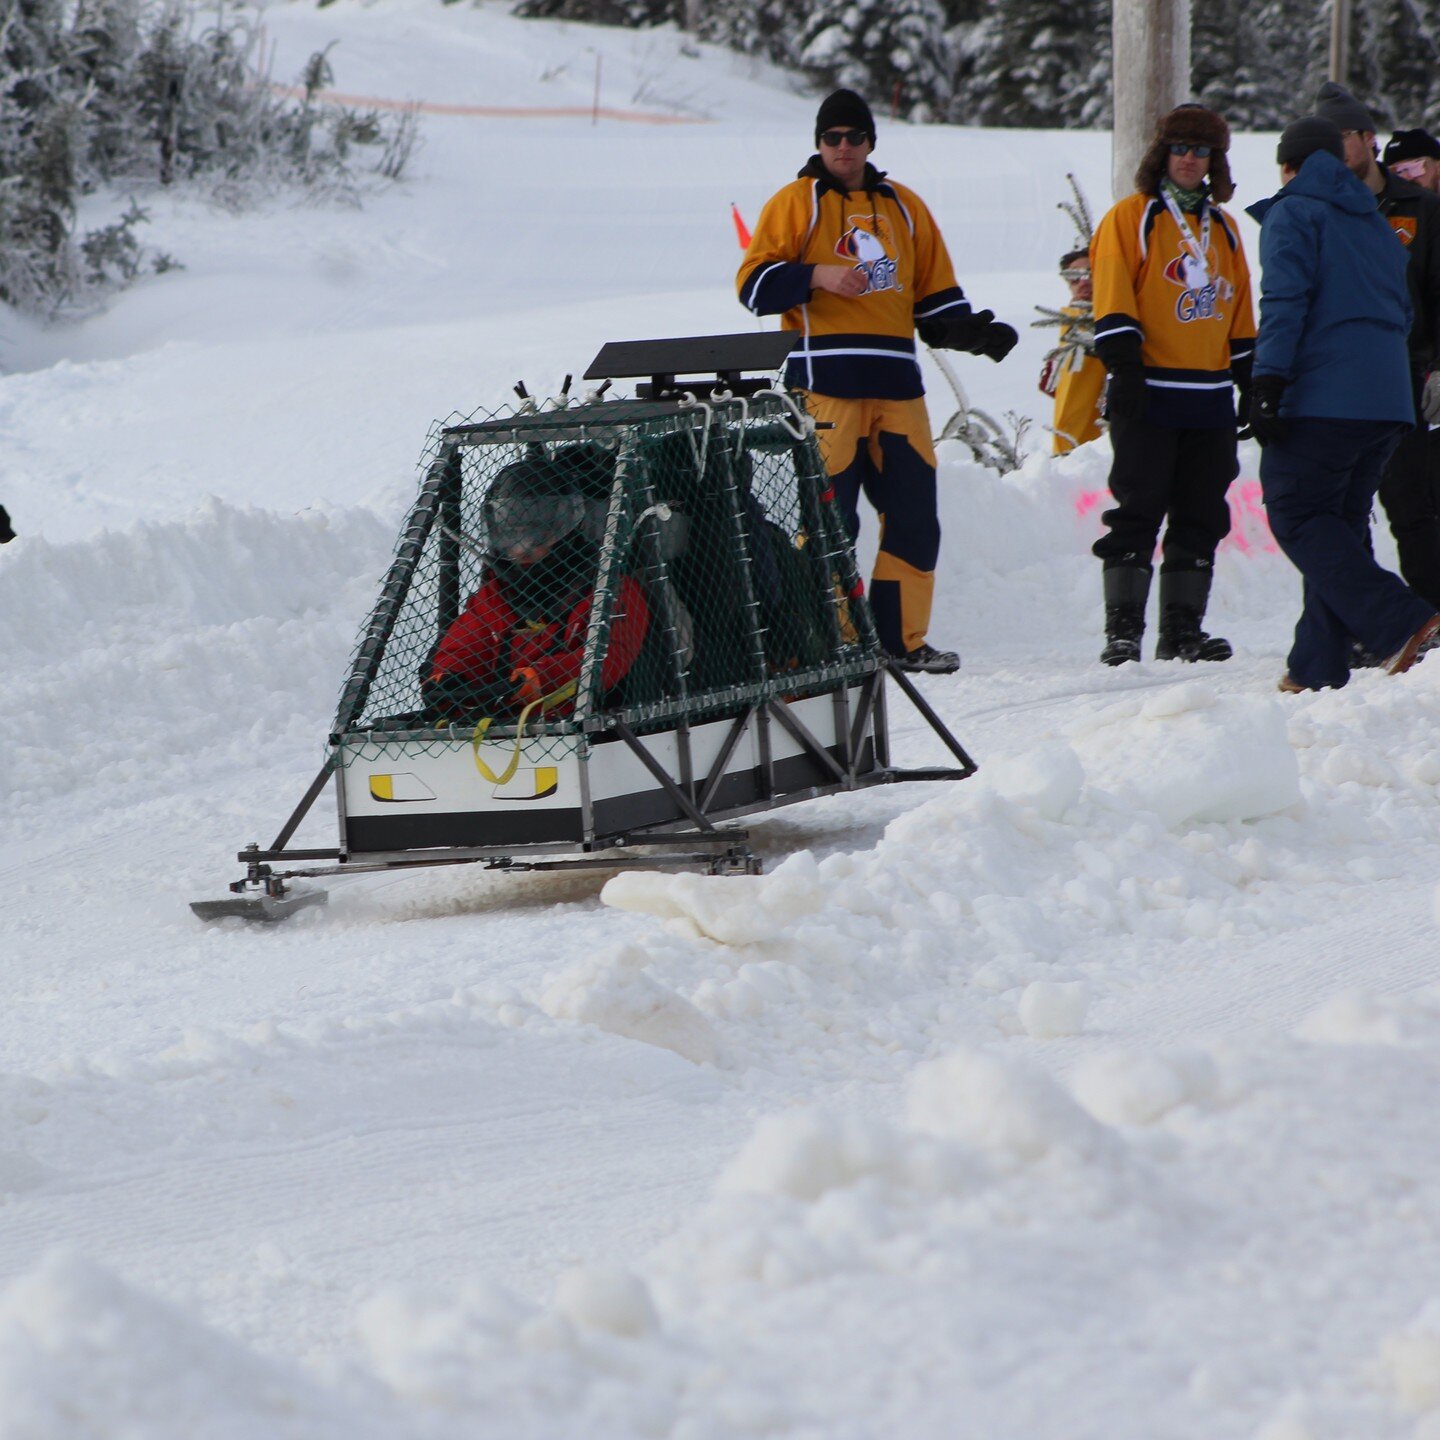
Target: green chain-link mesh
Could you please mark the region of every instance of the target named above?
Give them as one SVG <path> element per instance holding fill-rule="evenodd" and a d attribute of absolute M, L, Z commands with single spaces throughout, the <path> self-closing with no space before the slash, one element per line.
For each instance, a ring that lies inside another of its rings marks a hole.
<path fill-rule="evenodd" d="M 697 404 L 619 400 L 538 411 L 528 408 L 434 429 L 421 462 L 422 484 L 343 688 L 334 729 L 345 759 L 375 758 L 378 743 L 400 739 L 429 753 L 469 744 L 478 724 L 494 737 L 524 730 L 527 756 L 565 754 L 613 715 L 640 731 L 734 710 L 746 703 L 810 692 L 873 670 L 879 648 L 817 447 L 788 397 L 772 391 L 746 401 Z"/>

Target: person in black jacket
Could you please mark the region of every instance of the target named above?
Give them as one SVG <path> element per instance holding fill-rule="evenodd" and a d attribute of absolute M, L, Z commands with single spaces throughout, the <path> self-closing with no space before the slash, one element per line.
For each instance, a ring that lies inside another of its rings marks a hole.
<path fill-rule="evenodd" d="M 1440 503 L 1432 479 L 1427 433 L 1429 424 L 1440 420 L 1440 206 L 1440 196 L 1391 173 L 1377 158 L 1375 123 L 1366 107 L 1343 87 L 1328 81 L 1318 91 L 1315 113 L 1335 124 L 1343 134 L 1346 166 L 1376 195 L 1377 207 L 1408 252 L 1408 281 L 1414 315 L 1408 343 L 1416 423 L 1405 433 L 1387 465 L 1378 492 L 1396 542 L 1400 572 L 1407 584 L 1434 608 L 1440 609 Z"/>
<path fill-rule="evenodd" d="M 1385 147 L 1381 157 L 1382 162 L 1390 173 L 1432 192 L 1440 193 L 1440 142 L 1423 128 L 1396 130 Z"/>

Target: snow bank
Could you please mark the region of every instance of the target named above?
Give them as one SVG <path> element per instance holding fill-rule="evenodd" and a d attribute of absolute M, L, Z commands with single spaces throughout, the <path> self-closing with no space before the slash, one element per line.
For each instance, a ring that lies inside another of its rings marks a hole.
<path fill-rule="evenodd" d="M 539 1007 L 552 1017 L 591 1025 L 608 1032 L 668 1049 L 697 1064 L 714 1060 L 717 1040 L 712 1025 L 696 1007 L 645 972 L 648 956 L 636 947 L 623 947 L 612 957 L 586 959 L 565 970 L 540 994 Z"/>
<path fill-rule="evenodd" d="M 1300 800 L 1299 769 L 1286 732 L 1287 714 L 1277 699 L 1220 695 L 1206 683 L 1191 681 L 1163 689 L 1148 698 L 1127 700 L 1075 724 L 1070 733 L 1090 786 L 1110 793 L 1126 810 L 1147 810 L 1158 814 L 1167 827 L 1252 820 L 1283 810 Z"/>
<path fill-rule="evenodd" d="M 1290 903 L 1259 904 L 1253 888 L 1268 853 L 1256 823 L 1301 803 L 1300 774 L 1282 706 L 1269 699 L 1223 696 L 1193 681 L 1118 700 L 1064 726 L 1067 735 L 1002 758 L 971 781 L 946 787 L 890 823 L 874 850 L 829 855 L 791 854 L 767 875 L 745 879 L 630 872 L 611 878 L 600 895 L 605 905 L 665 921 L 665 934 L 647 939 L 651 974 L 718 1024 L 733 1064 L 765 1044 L 764 1036 L 809 1027 L 823 1049 L 856 1032 L 897 1055 L 932 1056 L 947 1018 L 961 1013 L 983 1034 L 1024 1032 L 1038 1039 L 1076 1034 L 1110 980 L 1090 984 L 1078 969 L 1090 956 L 1103 978 L 1107 938 L 1120 933 L 1172 942 L 1284 926 L 1294 917 Z"/>
<path fill-rule="evenodd" d="M 72 1255 L 55 1254 L 0 1291 L 0 1436 L 5 1440 L 93 1440 L 99 1436 L 124 1436 L 128 1440 L 179 1440 L 203 1435 L 209 1440 L 324 1440 L 397 1434 L 390 1427 L 282 1363 L 266 1360 L 181 1312 L 129 1286 L 102 1267 Z"/>
<path fill-rule="evenodd" d="M 12 814 L 47 797 L 98 787 L 122 799 L 151 799 L 163 784 L 181 788 L 197 755 L 253 756 L 257 746 L 306 737 L 308 753 L 317 754 L 351 648 L 391 549 L 388 528 L 366 511 L 307 512 L 291 517 L 208 502 L 186 520 L 150 524 L 58 546 L 31 539 L 0 571 L 0 610 L 7 616 L 7 647 L 14 658 L 0 697 L 0 723 L 5 729 Z M 56 745 L 57 732 L 73 734 L 72 743 Z"/>
<path fill-rule="evenodd" d="M 445 1436 L 544 1437 L 560 1434 L 663 1436 L 673 1434 L 683 1390 L 697 1364 L 656 1335 L 657 1318 L 644 1282 L 619 1267 L 590 1266 L 568 1272 L 559 1279 L 549 1305 L 525 1301 L 504 1287 L 480 1282 L 465 1285 L 449 1296 L 394 1289 L 375 1296 L 361 1308 L 356 1325 L 375 1373 L 420 1422 L 454 1420 Z"/>

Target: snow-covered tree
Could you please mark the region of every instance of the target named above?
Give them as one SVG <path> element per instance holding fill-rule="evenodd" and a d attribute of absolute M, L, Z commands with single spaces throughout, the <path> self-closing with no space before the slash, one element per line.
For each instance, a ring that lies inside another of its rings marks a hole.
<path fill-rule="evenodd" d="M 236 3 L 205 20 L 178 0 L 0 0 L 0 301 L 32 311 L 51 311 L 81 297 L 88 288 L 134 277 L 141 251 L 132 231 L 146 216 L 135 203 L 118 220 L 78 240 L 72 232 L 79 197 L 110 182 L 138 187 L 204 177 L 234 204 L 256 190 L 289 183 L 347 192 L 353 189 L 355 148 L 370 146 L 375 170 L 393 179 L 414 140 L 414 114 L 397 121 L 315 104 L 315 92 L 329 80 L 323 54 L 311 62 L 300 102 L 277 96 L 255 66 L 258 32 L 248 11 Z"/>
<path fill-rule="evenodd" d="M 954 69 L 945 13 L 939 0 L 844 0 L 808 8 L 796 42 L 795 62 L 824 89 L 845 86 L 866 95 L 876 112 L 887 110 L 914 119 L 943 118 L 950 100 Z"/>
<path fill-rule="evenodd" d="M 1431 91 L 1440 63 L 1437 7 L 1403 0 L 1357 0 L 1353 7 L 1348 83 L 1356 95 L 1364 100 L 1384 125 L 1409 128 L 1421 123 L 1431 106 Z"/>
<path fill-rule="evenodd" d="M 1110 0 L 1008 0 L 1008 4 L 988 8 L 979 20 L 964 29 L 960 75 L 951 117 L 972 124 L 1030 127 L 1090 126 L 1108 123 L 1110 112 Z"/>
<path fill-rule="evenodd" d="M 683 23 L 687 18 L 683 0 L 520 0 L 511 13 L 523 18 L 560 19 L 612 25 L 630 28 L 644 28 L 672 21 Z"/>

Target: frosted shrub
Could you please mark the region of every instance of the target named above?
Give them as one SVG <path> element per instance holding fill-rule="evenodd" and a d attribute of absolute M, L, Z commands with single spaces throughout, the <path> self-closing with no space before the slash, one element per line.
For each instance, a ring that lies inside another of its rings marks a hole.
<path fill-rule="evenodd" d="M 414 112 L 395 118 L 316 104 L 318 92 L 332 81 L 325 53 L 313 56 L 294 94 L 278 93 L 258 66 L 259 31 L 254 15 L 243 2 L 201 12 L 175 0 L 158 6 L 145 0 L 9 0 L 0 13 L 0 219 L 0 301 L 31 313 L 54 314 L 174 261 L 144 254 L 133 230 L 146 216 L 134 200 L 119 221 L 78 238 L 74 223 L 79 197 L 107 185 L 138 189 L 182 183 L 198 184 L 235 206 L 288 186 L 303 187 L 324 198 L 353 200 L 366 173 L 393 180 L 400 174 L 416 140 Z"/>

